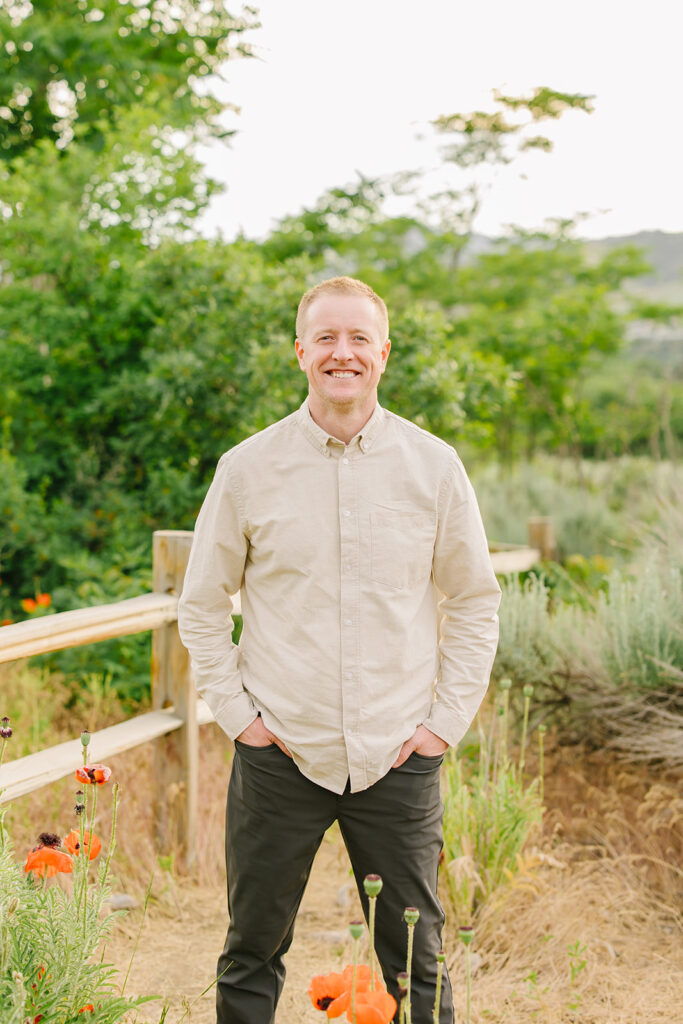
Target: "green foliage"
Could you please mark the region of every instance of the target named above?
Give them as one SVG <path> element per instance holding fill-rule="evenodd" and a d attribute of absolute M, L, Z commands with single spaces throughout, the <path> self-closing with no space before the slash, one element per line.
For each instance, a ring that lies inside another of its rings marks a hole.
<path fill-rule="evenodd" d="M 188 129 L 201 120 L 205 134 L 225 135 L 217 118 L 224 105 L 204 89 L 196 90 L 196 84 L 207 76 L 220 74 L 220 65 L 230 56 L 246 50 L 237 40 L 250 22 L 229 15 L 222 0 L 177 0 L 172 4 L 149 0 L 35 0 L 30 4 L 11 0 L 0 0 L 0 33 L 6 52 L 0 73 L 0 159 L 13 160 L 43 139 L 63 150 L 75 137 L 81 145 L 100 152 L 105 148 L 108 130 L 117 124 L 121 114 L 142 106 L 155 111 L 156 123 L 174 129 Z"/>
<path fill-rule="evenodd" d="M 599 745 L 609 744 L 638 759 L 680 763 L 683 662 L 683 569 L 679 531 L 672 547 L 652 542 L 629 571 L 615 569 L 603 576 L 596 591 L 574 582 L 581 598 L 560 603 L 561 591 L 555 590 L 552 596 L 546 581 L 532 573 L 524 580 L 505 578 L 500 613 L 500 639 L 493 675 L 533 683 L 545 714 L 554 713 L 553 719 L 564 738 L 584 740 Z"/>
<path fill-rule="evenodd" d="M 110 892 L 107 879 L 113 836 L 108 856 L 101 863 L 96 881 L 88 882 L 89 865 L 86 856 L 73 858 L 73 891 L 69 893 L 51 880 L 35 878 L 33 873 L 26 874 L 17 862 L 5 824 L 5 810 L 0 812 L 0 1004 L 3 1008 L 3 1024 L 19 1024 L 39 1019 L 48 1024 L 80 1024 L 82 1008 L 92 1006 L 87 1018 L 95 1024 L 116 1024 L 125 1013 L 147 1001 L 149 997 L 127 999 L 118 994 L 116 971 L 98 956 L 98 950 L 118 914 L 106 914 L 105 902 Z"/>
<path fill-rule="evenodd" d="M 541 780 L 537 777 L 530 781 L 525 780 L 522 768 L 525 736 L 522 741 L 520 765 L 513 764 L 508 756 L 508 728 L 507 697 L 502 701 L 492 716 L 488 737 L 484 735 L 480 723 L 478 747 L 468 747 L 462 757 L 456 757 L 454 750 L 447 753 L 443 777 L 444 805 L 443 827 L 447 886 L 456 922 L 470 923 L 476 915 L 477 908 L 510 881 L 519 869 L 520 857 L 525 844 L 542 815 Z"/>

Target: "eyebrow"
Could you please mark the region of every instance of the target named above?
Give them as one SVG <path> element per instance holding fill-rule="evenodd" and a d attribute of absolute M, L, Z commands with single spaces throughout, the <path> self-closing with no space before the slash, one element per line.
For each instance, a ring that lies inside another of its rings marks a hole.
<path fill-rule="evenodd" d="M 329 327 L 322 327 L 313 332 L 317 334 L 322 333 L 337 333 L 337 329 Z M 358 333 L 367 334 L 371 333 L 371 329 L 364 328 L 360 327 L 351 328 L 351 333 Z"/>

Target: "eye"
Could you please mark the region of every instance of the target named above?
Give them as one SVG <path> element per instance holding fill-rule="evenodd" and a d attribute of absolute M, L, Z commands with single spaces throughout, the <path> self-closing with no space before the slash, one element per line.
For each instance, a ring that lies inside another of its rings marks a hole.
<path fill-rule="evenodd" d="M 354 340 L 360 341 L 363 342 L 367 342 L 367 338 L 363 335 L 361 334 L 357 334 L 359 335 L 356 335 Z"/>

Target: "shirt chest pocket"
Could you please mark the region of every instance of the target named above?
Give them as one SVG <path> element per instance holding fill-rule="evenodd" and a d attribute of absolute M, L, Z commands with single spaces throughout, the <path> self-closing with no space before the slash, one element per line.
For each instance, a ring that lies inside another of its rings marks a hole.
<path fill-rule="evenodd" d="M 397 589 L 410 588 L 426 582 L 431 575 L 435 534 L 435 521 L 428 513 L 375 506 L 370 511 L 370 541 L 371 547 L 370 576 L 373 581 Z"/>

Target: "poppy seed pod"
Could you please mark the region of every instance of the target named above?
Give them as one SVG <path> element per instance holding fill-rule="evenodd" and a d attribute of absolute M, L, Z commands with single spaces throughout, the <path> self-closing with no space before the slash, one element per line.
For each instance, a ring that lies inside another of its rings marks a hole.
<path fill-rule="evenodd" d="M 1 719 L 0 724 L 0 738 L 7 739 L 11 737 L 14 732 L 10 726 L 10 719 L 6 716 Z"/>
<path fill-rule="evenodd" d="M 382 878 L 378 875 L 374 874 L 370 874 L 365 877 L 363 884 L 365 893 L 369 897 L 377 897 L 381 891 L 383 884 Z"/>
<path fill-rule="evenodd" d="M 407 907 L 404 911 L 404 919 L 409 926 L 414 926 L 419 919 L 420 913 L 418 909 L 414 907 Z"/>
<path fill-rule="evenodd" d="M 364 928 L 362 922 L 356 921 L 352 921 L 349 926 L 350 933 L 353 939 L 356 940 L 360 939 L 362 937 Z"/>
<path fill-rule="evenodd" d="M 87 747 L 90 742 L 91 736 L 88 730 L 83 730 L 80 737 L 80 740 L 83 747 Z"/>
<path fill-rule="evenodd" d="M 533 694 L 534 689 L 532 684 L 525 684 L 523 688 L 523 696 L 526 698 L 531 698 Z"/>
<path fill-rule="evenodd" d="M 474 930 L 472 926 L 460 926 L 458 930 L 459 936 L 461 940 L 465 945 L 469 945 L 472 943 L 474 936 Z"/>

